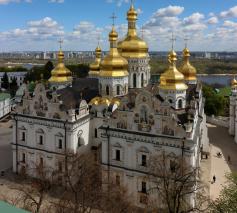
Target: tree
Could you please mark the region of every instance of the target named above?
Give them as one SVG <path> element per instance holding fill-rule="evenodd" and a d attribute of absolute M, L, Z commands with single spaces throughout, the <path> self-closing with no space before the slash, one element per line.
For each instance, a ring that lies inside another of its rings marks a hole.
<path fill-rule="evenodd" d="M 222 190 L 220 195 L 216 200 L 211 203 L 211 212 L 216 213 L 236 213 L 237 211 L 237 175 L 236 173 L 226 174 L 227 179 L 227 183 Z"/>
<path fill-rule="evenodd" d="M 98 200 L 99 202 L 101 188 L 100 175 L 100 169 L 99 164 L 94 161 L 92 155 L 88 154 L 74 154 L 68 153 L 66 157 L 65 166 L 65 170 L 61 173 L 67 188 L 61 195 L 59 202 L 55 205 L 59 212 L 71 212 L 75 213 L 80 212 L 78 213 L 90 212 L 94 209 L 97 209 L 99 206 Z"/>
<path fill-rule="evenodd" d="M 131 206 L 129 199 L 125 190 L 120 186 L 116 185 L 112 183 L 103 183 L 102 173 L 100 164 L 94 160 L 95 156 L 92 154 L 86 153 L 88 154 L 67 154 L 66 158 L 65 170 L 61 174 L 63 178 L 63 181 L 66 185 L 66 190 L 63 190 L 57 202 L 53 203 L 54 207 L 58 213 L 66 212 L 81 213 L 89 213 L 96 209 L 98 209 L 103 212 L 115 212 L 117 213 L 130 212 Z M 109 194 L 106 189 L 110 188 Z M 108 187 L 103 188 L 104 184 Z"/>
<path fill-rule="evenodd" d="M 203 94 L 206 100 L 205 103 L 205 113 L 208 115 L 216 115 L 214 116 L 223 115 L 225 112 L 226 107 L 227 109 L 228 103 L 228 99 L 225 98 L 225 97 L 218 94 L 215 91 L 212 87 L 205 85 L 203 87 Z"/>
<path fill-rule="evenodd" d="M 44 76 L 43 74 L 45 80 L 48 80 L 51 76 L 51 72 L 54 68 L 54 66 L 52 62 L 50 61 L 49 61 L 45 64 L 44 69 L 44 74 L 43 72 Z"/>
<path fill-rule="evenodd" d="M 21 177 L 20 186 L 13 187 L 14 193 L 9 196 L 1 196 L 0 199 L 3 199 L 10 203 L 35 213 L 45 212 L 66 213 L 89 213 L 99 209 L 99 212 L 114 212 L 119 213 L 134 212 L 130 202 L 129 201 L 129 196 L 122 186 L 117 185 L 112 182 L 103 184 L 103 181 L 101 168 L 99 163 L 95 161 L 95 155 L 88 153 L 81 154 L 75 153 L 67 153 L 58 163 L 58 169 L 55 169 L 44 167 L 40 164 L 34 169 L 26 171 L 23 166 L 21 170 Z M 104 184 L 106 184 L 110 190 L 108 191 L 102 189 Z M 26 175 L 30 173 L 33 174 L 38 178 L 32 178 Z"/>
<path fill-rule="evenodd" d="M 79 64 L 75 65 L 67 65 L 67 67 L 73 74 L 75 76 L 79 78 L 86 78 L 84 77 L 88 76 L 89 69 L 89 65 L 85 64 Z"/>
<path fill-rule="evenodd" d="M 10 92 L 12 97 L 16 95 L 15 94 L 18 88 L 17 81 L 16 77 L 15 76 L 10 84 Z"/>
<path fill-rule="evenodd" d="M 19 197 L 21 202 L 22 208 L 23 208 L 30 211 L 35 213 L 46 212 L 45 209 L 43 211 L 43 204 L 45 204 L 46 200 L 46 198 L 51 190 L 53 189 L 53 174 L 52 170 L 48 168 L 45 168 L 40 164 L 33 169 L 32 169 L 35 173 L 37 178 L 33 178 L 26 175 L 24 170 L 21 171 L 21 175 L 22 175 L 24 182 L 19 188 L 15 188 L 19 193 Z"/>
<path fill-rule="evenodd" d="M 205 194 L 205 188 L 203 183 L 199 180 L 198 176 L 199 172 L 199 168 L 194 168 L 188 165 L 182 157 L 169 157 L 164 153 L 161 155 L 157 155 L 151 156 L 149 163 L 149 171 L 150 175 L 149 178 L 151 185 L 151 187 L 148 192 L 151 198 L 149 202 L 150 208 L 152 208 L 152 212 L 159 212 L 162 208 L 165 212 L 172 213 L 184 213 L 197 211 L 201 212 L 201 211 L 205 212 L 208 205 L 205 205 L 208 200 Z M 193 205 L 193 200 L 195 200 L 195 205 Z"/>
<path fill-rule="evenodd" d="M 1 87 L 7 90 L 9 89 L 9 79 L 7 73 L 5 72 L 2 78 L 2 80 Z"/>

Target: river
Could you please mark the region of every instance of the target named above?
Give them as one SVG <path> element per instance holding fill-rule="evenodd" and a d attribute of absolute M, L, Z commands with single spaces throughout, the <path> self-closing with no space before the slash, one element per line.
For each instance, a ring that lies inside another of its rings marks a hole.
<path fill-rule="evenodd" d="M 213 74 L 209 75 L 203 74 L 199 74 L 198 77 L 199 80 L 204 83 L 207 84 L 211 85 L 216 84 L 223 86 L 223 87 L 230 86 L 230 83 L 234 76 L 233 74 Z M 158 82 L 160 75 L 156 74 L 158 75 L 152 75 L 151 77 L 151 81 L 154 83 Z"/>

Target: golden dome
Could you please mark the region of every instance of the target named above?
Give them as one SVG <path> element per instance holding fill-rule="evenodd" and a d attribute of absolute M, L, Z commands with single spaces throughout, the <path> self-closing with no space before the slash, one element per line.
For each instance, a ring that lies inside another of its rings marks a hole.
<path fill-rule="evenodd" d="M 120 99 L 115 97 L 115 99 L 114 97 L 111 101 L 111 104 L 116 104 L 118 107 L 121 103 L 121 100 Z"/>
<path fill-rule="evenodd" d="M 63 61 L 64 61 L 64 54 L 60 48 L 60 51 L 58 53 L 58 63 L 55 68 L 51 71 L 51 79 L 50 77 L 49 82 L 53 82 L 58 83 L 68 82 L 72 81 L 72 75 L 71 71 L 67 68 L 66 67 Z"/>
<path fill-rule="evenodd" d="M 94 62 L 90 64 L 90 68 L 89 75 L 94 76 L 99 76 L 100 69 L 101 55 L 102 51 L 100 47 L 98 45 L 96 49 L 95 48 L 95 53 L 96 57 Z"/>
<path fill-rule="evenodd" d="M 102 105 L 106 105 L 109 106 L 111 102 L 109 98 L 105 97 L 102 97 L 100 100 L 100 104 Z"/>
<path fill-rule="evenodd" d="M 234 78 L 236 77 L 234 77 L 231 82 L 231 87 L 234 88 L 232 87 L 237 87 L 237 80 Z"/>
<path fill-rule="evenodd" d="M 180 68 L 180 72 L 184 75 L 184 79 L 188 81 L 195 81 L 197 80 L 196 75 L 196 71 L 195 67 L 192 66 L 189 61 L 190 53 L 189 49 L 187 48 L 186 47 L 183 51 L 183 63 L 181 67 Z"/>
<path fill-rule="evenodd" d="M 120 99 L 115 97 L 116 98 L 102 97 L 96 97 L 92 99 L 89 103 L 89 105 L 97 105 L 95 106 L 101 105 L 105 105 L 109 106 L 111 104 L 116 104 L 118 106 L 120 105 L 121 101 Z"/>
<path fill-rule="evenodd" d="M 113 26 L 113 27 L 110 33 L 109 32 L 110 50 L 109 52 L 102 61 L 101 63 L 100 70 L 101 70 L 99 75 L 102 77 L 121 77 L 128 76 L 128 63 L 126 59 L 121 56 L 118 52 L 117 47 L 117 41 L 118 35 Z"/>
<path fill-rule="evenodd" d="M 101 97 L 96 97 L 92 99 L 89 103 L 89 105 L 99 105 L 100 103 L 100 101 Z"/>
<path fill-rule="evenodd" d="M 135 10 L 133 5 L 132 4 L 128 12 L 127 13 L 128 26 L 128 30 L 126 38 L 118 43 L 118 47 L 119 51 L 123 57 L 128 58 L 140 58 L 147 57 L 148 53 L 148 47 L 145 41 L 144 41 L 140 38 L 137 35 L 136 29 L 137 11 Z"/>
<path fill-rule="evenodd" d="M 168 60 L 170 64 L 168 70 L 163 73 L 160 78 L 160 81 L 159 88 L 166 90 L 185 90 L 187 89 L 187 85 L 184 82 L 184 75 L 180 72 L 177 70 L 176 65 L 177 56 L 174 50 L 172 50 L 169 54 L 168 56 Z"/>

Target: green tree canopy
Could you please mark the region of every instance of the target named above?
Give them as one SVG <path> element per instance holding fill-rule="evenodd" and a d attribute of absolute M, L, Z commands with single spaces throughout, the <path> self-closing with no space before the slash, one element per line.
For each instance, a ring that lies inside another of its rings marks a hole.
<path fill-rule="evenodd" d="M 2 78 L 2 80 L 1 87 L 5 89 L 9 89 L 9 79 L 7 73 L 5 72 Z"/>
<path fill-rule="evenodd" d="M 17 67 L 0 67 L 0 72 L 25 72 L 28 70 L 26 68 L 19 66 L 15 66 Z"/>
<path fill-rule="evenodd" d="M 233 174 L 229 174 L 226 176 L 228 181 L 227 180 L 227 185 L 224 186 L 218 199 L 215 200 L 211 205 L 211 212 L 216 213 L 236 213 L 237 211 L 237 173 L 231 173 Z"/>
<path fill-rule="evenodd" d="M 53 65 L 51 61 L 49 61 L 44 65 L 46 66 L 36 66 L 34 67 L 26 74 L 25 81 L 30 81 L 28 82 L 34 81 L 41 80 L 41 74 L 43 74 L 45 80 L 48 80 L 51 76 L 51 70 L 53 69 Z M 86 64 L 79 64 L 75 65 L 66 65 L 67 68 L 72 71 L 73 76 L 75 76 L 79 78 L 83 78 L 87 76 L 89 71 L 89 66 Z"/>
<path fill-rule="evenodd" d="M 51 72 L 54 68 L 54 66 L 52 62 L 50 61 L 49 61 L 45 64 L 44 69 L 44 71 L 43 76 L 44 74 L 44 79 L 47 80 L 51 77 Z"/>
<path fill-rule="evenodd" d="M 206 99 L 205 104 L 205 113 L 208 115 L 213 115 L 217 116 L 221 115 L 225 115 L 225 111 L 228 106 L 228 98 L 225 97 L 221 95 L 216 93 L 216 91 L 212 87 L 204 85 L 203 88 L 203 95 L 205 98 Z"/>
<path fill-rule="evenodd" d="M 10 84 L 10 93 L 12 97 L 16 95 L 15 94 L 18 88 L 17 81 L 16 77 L 15 76 Z"/>
<path fill-rule="evenodd" d="M 88 76 L 89 69 L 89 65 L 85 64 L 79 64 L 75 65 L 67 65 L 67 67 L 73 74 L 73 76 L 75 76 L 79 78 L 83 78 Z"/>

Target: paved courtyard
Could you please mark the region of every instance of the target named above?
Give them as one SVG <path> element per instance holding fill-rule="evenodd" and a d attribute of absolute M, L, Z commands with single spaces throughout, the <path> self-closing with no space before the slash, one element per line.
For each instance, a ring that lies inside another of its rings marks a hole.
<path fill-rule="evenodd" d="M 0 122 L 0 171 L 8 169 L 12 167 L 12 152 L 11 148 L 12 136 L 12 128 L 10 128 L 11 124 L 11 121 L 7 121 L 9 122 Z"/>
<path fill-rule="evenodd" d="M 210 176 L 210 181 L 209 179 L 210 187 L 210 196 L 212 199 L 216 199 L 218 197 L 223 186 L 226 182 L 225 174 L 231 172 L 237 171 L 237 145 L 234 141 L 234 138 L 228 134 L 228 129 L 223 127 L 208 124 L 208 133 L 211 146 L 211 150 L 210 169 L 211 167 Z M 223 157 L 219 158 L 218 158 L 216 154 L 217 152 L 221 152 Z M 214 174 L 216 177 L 216 182 L 212 184 L 212 178 Z M 228 155 L 231 157 L 231 163 L 227 163 Z"/>

